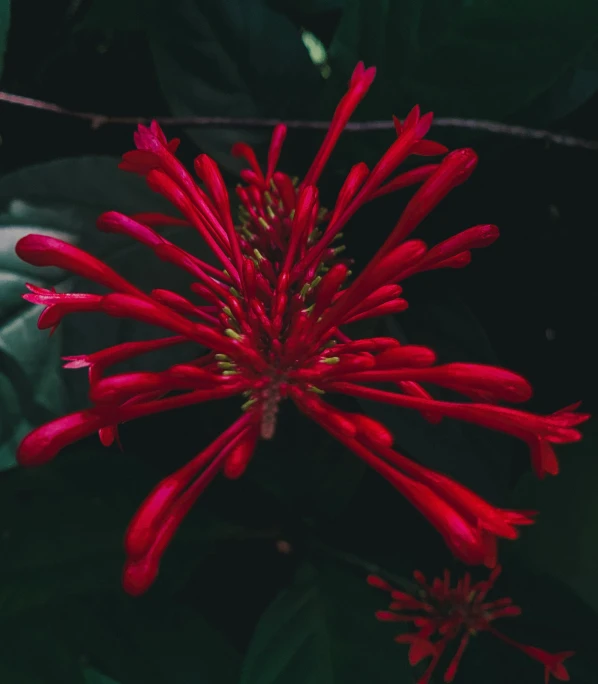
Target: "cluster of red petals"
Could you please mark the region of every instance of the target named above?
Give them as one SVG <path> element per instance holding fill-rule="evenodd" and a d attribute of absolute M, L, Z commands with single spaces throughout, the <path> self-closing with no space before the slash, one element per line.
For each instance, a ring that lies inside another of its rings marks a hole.
<path fill-rule="evenodd" d="M 539 648 L 519 643 L 496 629 L 492 623 L 499 618 L 520 615 L 521 609 L 513 603 L 511 598 L 505 597 L 492 601 L 486 601 L 486 597 L 500 573 L 501 569 L 498 565 L 486 580 L 473 584 L 469 572 L 451 588 L 450 572 L 445 570 L 443 578 L 435 578 L 429 585 L 421 572 L 415 571 L 414 577 L 420 587 L 417 596 L 396 589 L 383 579 L 374 575 L 368 576 L 368 584 L 391 593 L 391 602 L 388 610 L 377 611 L 376 616 L 380 621 L 395 622 L 410 622 L 417 628 L 417 632 L 400 634 L 394 639 L 399 643 L 409 643 L 409 663 L 414 666 L 427 657 L 431 658 L 430 664 L 417 684 L 428 684 L 437 665 L 450 643 L 458 639 L 459 645 L 444 675 L 444 682 L 452 682 L 461 659 L 471 637 L 480 632 L 488 632 L 543 664 L 545 669 L 545 684 L 549 682 L 550 674 L 560 681 L 568 681 L 570 677 L 562 661 L 575 654 L 571 651 L 551 653 Z"/>
<path fill-rule="evenodd" d="M 159 484 L 145 501 L 126 534 L 125 588 L 133 594 L 145 591 L 156 575 L 160 558 L 188 509 L 218 472 L 235 479 L 244 472 L 259 439 L 273 438 L 280 401 L 287 398 L 382 475 L 426 516 L 461 560 L 473 564 L 495 565 L 497 537 L 516 539 L 519 526 L 532 523 L 533 513 L 498 509 L 452 479 L 408 460 L 392 448 L 393 437 L 385 427 L 366 416 L 339 411 L 321 398 L 331 392 L 377 400 L 419 412 L 433 424 L 446 417 L 466 421 L 516 436 L 529 444 L 534 469 L 540 477 L 559 469 L 552 445 L 580 439 L 576 426 L 587 418 L 572 407 L 544 417 L 500 405 L 527 401 L 532 391 L 525 378 L 502 368 L 466 363 L 437 364 L 433 350 L 383 337 L 352 340 L 344 327 L 361 319 L 400 312 L 408 306 L 399 283 L 417 273 L 440 268 L 459 268 L 470 262 L 472 250 L 491 244 L 499 236 L 495 225 L 476 225 L 432 247 L 409 236 L 450 191 L 468 178 L 477 163 L 471 149 L 451 151 L 425 138 L 433 117 L 414 108 L 403 122 L 396 121 L 396 137 L 373 169 L 360 162 L 351 169 L 331 210 L 321 207 L 316 184 L 345 124 L 370 86 L 376 70 L 358 65 L 311 167 L 301 182 L 276 169 L 287 129 L 281 124 L 274 129 L 265 171 L 248 145 L 236 144 L 232 152 L 249 162 L 237 192 L 242 207 L 235 226 L 224 181 L 215 162 L 203 153 L 194 162 L 200 185 L 175 157 L 178 140 L 168 141 L 156 123 L 140 127 L 135 135 L 136 150 L 125 154 L 120 168 L 144 176 L 149 187 L 170 201 L 180 215 L 104 213 L 97 222 L 101 231 L 128 235 L 192 276 L 191 298 L 162 288 L 144 292 L 83 250 L 54 238 L 32 234 L 19 241 L 16 254 L 31 265 L 59 267 L 106 287 L 109 294 L 59 293 L 30 285 L 26 300 L 44 306 L 38 327 L 54 329 L 68 313 L 94 311 L 151 324 L 168 331 L 170 336 L 147 342 L 128 342 L 98 352 L 66 359 L 66 368 L 88 368 L 91 407 L 41 426 L 26 437 L 17 451 L 22 465 L 37 465 L 51 460 L 63 447 L 97 431 L 105 446 L 117 439 L 117 424 L 174 408 L 241 394 L 246 397 L 241 418 L 186 466 Z M 412 185 L 419 186 L 376 256 L 351 283 L 349 266 L 334 243 L 359 208 L 376 197 Z M 198 360 L 159 372 L 107 374 L 109 367 L 145 353 L 185 343 L 198 346 Z M 160 233 L 162 225 L 187 225 L 212 249 L 216 267 L 179 248 Z M 395 174 L 402 162 L 411 156 L 444 156 L 440 162 Z M 436 401 L 423 384 L 447 388 L 463 395 L 463 402 Z M 392 384 L 394 391 L 376 388 L 379 383 Z"/>

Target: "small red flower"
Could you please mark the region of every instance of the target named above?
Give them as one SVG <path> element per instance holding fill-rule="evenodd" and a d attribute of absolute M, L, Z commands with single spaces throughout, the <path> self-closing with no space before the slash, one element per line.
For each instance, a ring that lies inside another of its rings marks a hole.
<path fill-rule="evenodd" d="M 351 169 L 330 211 L 320 206 L 316 184 L 346 122 L 368 90 L 376 71 L 359 64 L 337 109 L 330 128 L 306 176 L 300 182 L 276 169 L 287 128 L 275 127 L 264 172 L 250 146 L 239 142 L 232 151 L 249 162 L 237 191 L 241 204 L 238 226 L 233 222 L 227 189 L 216 163 L 204 154 L 197 156 L 195 167 L 201 186 L 174 156 L 179 141 L 168 141 L 155 122 L 135 133 L 136 150 L 125 154 L 120 168 L 144 176 L 149 186 L 169 200 L 181 215 L 104 213 L 97 222 L 100 231 L 125 234 L 147 246 L 158 258 L 176 265 L 193 276 L 192 292 L 201 302 L 161 288 L 145 293 L 83 250 L 54 238 L 32 234 L 18 241 L 17 254 L 31 265 L 60 267 L 108 288 L 109 294 L 59 293 L 30 285 L 26 300 L 45 306 L 37 326 L 53 329 L 71 312 L 96 311 L 149 323 L 169 331 L 171 336 L 149 342 L 128 342 L 97 352 L 65 359 L 65 368 L 88 368 L 92 407 L 52 421 L 28 434 L 17 451 L 21 465 L 45 464 L 67 445 L 97 431 L 105 446 L 118 439 L 117 424 L 172 409 L 241 394 L 246 397 L 242 417 L 186 466 L 157 485 L 131 523 L 126 536 L 125 588 L 133 594 L 146 590 L 157 573 L 159 560 L 189 508 L 218 472 L 235 479 L 245 471 L 259 439 L 273 438 L 280 401 L 288 399 L 382 475 L 427 517 L 457 556 L 468 563 L 495 565 L 497 537 L 516 539 L 519 527 L 533 522 L 533 513 L 498 509 L 446 476 L 411 461 L 393 449 L 391 432 L 371 418 L 338 410 L 321 398 L 328 392 L 374 399 L 418 411 L 433 424 L 446 417 L 475 423 L 516 436 L 529 444 L 534 467 L 539 476 L 559 470 L 551 444 L 579 440 L 577 425 L 588 418 L 571 407 L 551 416 L 540 416 L 499 405 L 527 401 L 533 392 L 524 377 L 497 367 L 463 363 L 437 364 L 433 350 L 383 337 L 352 340 L 344 327 L 358 320 L 402 311 L 408 306 L 399 283 L 418 273 L 439 268 L 459 268 L 470 262 L 472 250 L 491 244 L 499 235 L 495 225 L 477 225 L 431 248 L 409 235 L 450 191 L 468 178 L 476 164 L 476 153 L 466 148 L 449 153 L 439 162 L 392 176 L 408 156 L 444 155 L 446 147 L 424 139 L 432 123 L 432 114 L 421 115 L 416 106 L 403 122 L 395 121 L 397 137 L 372 170 L 360 162 Z M 420 186 L 371 263 L 349 284 L 349 262 L 338 257 L 343 247 L 334 246 L 346 224 L 363 205 L 377 197 L 410 185 Z M 183 343 L 210 350 L 191 363 L 173 366 L 164 371 L 107 374 L 111 366 L 148 352 Z M 219 268 L 172 244 L 156 230 L 167 224 L 186 225 L 210 246 Z M 451 389 L 467 398 L 462 402 L 437 401 L 420 383 Z M 377 383 L 393 383 L 395 391 L 376 389 Z"/>
<path fill-rule="evenodd" d="M 570 651 L 553 654 L 539 648 L 521 644 L 494 628 L 492 623 L 499 618 L 519 615 L 522 610 L 507 597 L 488 602 L 485 598 L 502 570 L 497 565 L 487 580 L 472 584 L 469 572 L 457 582 L 456 587 L 451 587 L 449 570 L 445 570 L 443 578 L 436 578 L 429 585 L 421 572 L 415 571 L 414 576 L 420 588 L 417 597 L 394 588 L 382 578 L 372 575 L 367 578 L 370 585 L 390 592 L 392 600 L 388 610 L 377 611 L 376 616 L 380 621 L 411 622 L 419 631 L 415 633 L 404 633 L 395 638 L 396 642 L 409 644 L 409 663 L 415 665 L 425 658 L 430 657 L 431 662 L 417 684 L 428 684 L 435 669 L 450 642 L 459 639 L 459 645 L 444 675 L 444 682 L 452 682 L 461 659 L 471 637 L 482 631 L 488 632 L 543 664 L 545 669 L 545 684 L 549 682 L 550 675 L 561 681 L 569 681 L 569 675 L 562 661 L 575 653 Z"/>

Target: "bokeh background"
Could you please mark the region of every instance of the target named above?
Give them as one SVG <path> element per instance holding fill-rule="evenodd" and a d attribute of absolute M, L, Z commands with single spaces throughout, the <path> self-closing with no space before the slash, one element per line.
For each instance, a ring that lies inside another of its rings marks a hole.
<path fill-rule="evenodd" d="M 118 237 L 95 233 L 94 218 L 104 210 L 157 211 L 161 205 L 140 180 L 117 170 L 118 155 L 131 148 L 134 125 L 80 119 L 0 100 L 0 681 L 4 683 L 169 684 L 412 683 L 422 673 L 409 667 L 404 647 L 393 643 L 393 631 L 372 618 L 383 600 L 363 582 L 369 566 L 406 576 L 418 567 L 431 574 L 457 567 L 427 524 L 398 495 L 302 418 L 284 410 L 276 441 L 261 448 L 244 481 L 216 483 L 186 522 L 168 554 L 158 583 L 145 598 L 132 600 L 120 591 L 121 538 L 129 517 L 155 483 L 207 444 L 239 411 L 234 400 L 123 426 L 123 451 L 102 449 L 94 438 L 70 448 L 50 466 L 29 472 L 14 467 L 14 448 L 32 426 L 85 403 L 85 379 L 75 371 L 61 371 L 60 355 L 88 352 L 147 332 L 120 320 L 73 319 L 51 338 L 35 329 L 37 311 L 19 299 L 26 281 L 74 288 L 63 272 L 40 273 L 18 262 L 12 251 L 19 236 L 39 229 L 57 231 L 104 258 L 143 287 L 182 286 L 185 281 Z M 424 225 L 429 243 L 477 223 L 497 223 L 502 237 L 491 248 L 476 252 L 468 269 L 429 274 L 408 284 L 409 311 L 385 322 L 385 333 L 434 347 L 442 360 L 496 362 L 524 374 L 536 387 L 532 409 L 547 413 L 579 400 L 596 412 L 596 232 L 598 225 L 598 2 L 585 0 L 171 0 L 0 0 L 0 54 L 4 51 L 1 92 L 43 100 L 69 109 L 109 116 L 209 116 L 328 120 L 357 60 L 378 66 L 378 78 L 353 120 L 365 122 L 401 117 L 416 103 L 438 115 L 546 130 L 590 142 L 571 145 L 460 126 L 434 126 L 430 137 L 451 146 L 474 146 L 481 159 L 473 178 L 447 199 Z M 447 472 L 498 504 L 540 509 L 539 523 L 501 551 L 506 570 L 499 587 L 525 609 L 509 634 L 550 650 L 578 650 L 570 668 L 573 682 L 597 682 L 598 424 L 587 423 L 583 442 L 560 450 L 562 474 L 541 483 L 532 478 L 524 448 L 481 430 L 452 424 L 435 428 L 389 408 L 363 407 L 391 427 L 402 450 L 417 460 Z M 227 126 L 167 126 L 167 135 L 182 137 L 181 156 L 188 163 L 201 150 L 217 158 L 233 188 L 240 166 L 228 153 L 233 142 L 245 139 L 263 153 L 269 128 Z M 541 667 L 481 637 L 473 642 L 458 675 L 460 682 L 541 681 Z M 384 240 L 407 198 L 393 195 L 366 208 L 344 233 L 358 270 Z M 392 130 L 346 132 L 327 169 L 321 191 L 331 202 L 350 166 L 361 159 L 372 165 L 392 139 Z M 317 148 L 324 131 L 292 129 L 280 164 L 300 176 Z"/>

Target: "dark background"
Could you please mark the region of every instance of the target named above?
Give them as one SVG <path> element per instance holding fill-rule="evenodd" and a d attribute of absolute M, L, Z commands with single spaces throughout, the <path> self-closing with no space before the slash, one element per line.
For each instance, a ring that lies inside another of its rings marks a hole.
<path fill-rule="evenodd" d="M 161 579 L 149 597 L 132 602 L 119 591 L 120 536 L 131 513 L 157 480 L 181 464 L 229 424 L 239 406 L 233 401 L 165 416 L 122 427 L 124 454 L 102 451 L 89 439 L 34 475 L 9 469 L 0 476 L 7 546 L 0 570 L 0 633 L 7 635 L 10 657 L 0 660 L 10 684 L 59 681 L 110 684 L 98 670 L 122 682 L 233 682 L 260 617 L 281 590 L 303 591 L 306 562 L 316 567 L 320 601 L 307 621 L 310 646 L 280 655 L 267 629 L 278 630 L 276 610 L 263 616 L 241 678 L 242 684 L 309 682 L 362 682 L 413 681 L 404 650 L 370 616 L 385 601 L 375 593 L 360 597 L 369 564 L 406 576 L 416 567 L 438 575 L 446 564 L 457 569 L 429 526 L 375 476 L 353 470 L 344 451 L 290 411 L 283 411 L 275 444 L 264 445 L 245 482 L 214 484 L 167 555 Z M 358 121 L 404 116 L 417 96 L 439 116 L 484 118 L 598 140 L 598 63 L 592 3 L 547 3 L 523 2 L 517 11 L 484 17 L 484 3 L 469 3 L 479 14 L 465 20 L 455 64 L 474 62 L 480 48 L 480 71 L 449 76 L 460 88 L 453 99 L 430 85 L 424 45 L 469 4 L 458 2 L 390 2 L 386 17 L 381 2 L 294 0 L 208 3 L 129 0 L 124 2 L 15 0 L 12 11 L 1 90 L 99 114 L 147 117 L 179 113 L 190 103 L 196 115 L 253 115 L 329 119 L 356 57 L 381 66 L 379 88 L 357 113 Z M 438 127 L 429 136 L 450 146 L 473 145 L 481 158 L 474 176 L 443 203 L 419 236 L 431 243 L 476 223 L 497 223 L 501 240 L 475 255 L 467 269 L 427 274 L 409 286 L 411 310 L 397 322 L 409 339 L 436 347 L 442 360 L 495 360 L 527 377 L 536 388 L 531 410 L 548 413 L 580 399 L 591 413 L 597 406 L 594 319 L 598 295 L 595 274 L 598 152 L 529 139 Z M 499 504 L 542 509 L 541 522 L 503 555 L 506 571 L 502 590 L 524 607 L 527 618 L 509 634 L 551 650 L 578 649 L 572 681 L 594 683 L 598 559 L 594 423 L 581 445 L 562 449 L 563 475 L 543 484 L 532 481 L 525 450 L 466 429 L 421 442 L 409 432 L 411 423 L 390 424 L 408 454 L 450 473 Z M 121 154 L 132 147 L 133 126 L 106 124 L 94 131 L 87 121 L 0 102 L 1 174 L 61 158 Z M 269 14 L 253 35 L 252 13 L 272 11 L 285 18 L 285 31 L 311 31 L 328 47 L 338 41 L 350 5 L 360 15 L 364 33 L 351 42 L 355 52 L 330 51 L 331 79 L 321 79 L 316 68 L 304 74 L 303 45 L 290 47 Z M 395 223 L 406 198 L 393 196 L 367 208 L 346 231 L 348 250 L 360 268 Z M 501 646 L 489 643 L 465 659 L 457 681 L 541 681 L 540 665 L 516 658 L 510 671 Z M 392 133 L 346 133 L 323 178 L 323 193 L 332 199 L 350 165 L 362 158 L 373 164 Z M 204 148 L 224 165 L 232 184 L 236 173 L 222 140 L 261 137 L 261 131 L 194 131 L 171 126 L 166 134 L 182 138 L 181 156 L 187 163 Z M 223 86 L 233 105 L 197 100 L 192 80 L 219 85 L 220 35 L 223 56 L 237 64 L 257 103 L 255 113 L 237 105 L 233 86 Z M 322 131 L 290 131 L 282 161 L 283 170 L 300 175 L 323 135 Z M 328 626 L 333 670 L 321 669 L 329 654 L 311 632 L 312 622 Z M 284 603 L 295 637 L 300 640 L 305 617 Z M 366 664 L 352 661 L 356 644 L 367 643 L 372 655 Z M 286 662 L 278 679 L 264 651 Z M 177 64 L 190 69 L 184 79 L 163 56 L 169 49 Z M 36 664 L 26 667 L 18 651 L 25 643 Z M 379 17 L 388 44 L 382 53 L 375 18 Z M 404 62 L 405 87 L 392 69 Z M 449 69 L 440 50 L 434 63 Z M 537 32 L 547 43 L 528 44 Z M 555 63 L 549 78 L 540 66 Z M 190 7 L 203 13 L 199 25 Z M 82 615 L 90 628 L 79 631 Z M 110 637 L 118 624 L 124 635 Z M 290 555 L 279 541 L 290 541 Z"/>

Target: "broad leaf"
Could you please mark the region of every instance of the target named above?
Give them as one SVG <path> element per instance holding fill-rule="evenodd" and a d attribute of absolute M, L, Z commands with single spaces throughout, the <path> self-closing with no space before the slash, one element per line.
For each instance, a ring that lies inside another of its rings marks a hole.
<path fill-rule="evenodd" d="M 242 668 L 241 684 L 357 684 L 398 684 L 410 684 L 416 680 L 406 658 L 401 658 L 400 649 L 374 618 L 374 611 L 383 604 L 384 596 L 366 584 L 365 579 L 331 563 L 321 562 L 318 567 L 304 566 L 298 574 L 294 585 L 280 594 L 263 615 L 258 624 Z"/>
<path fill-rule="evenodd" d="M 384 105 L 384 116 L 394 109 L 401 116 L 415 103 L 435 111 L 437 115 L 503 119 L 515 115 L 552 87 L 598 37 L 598 4 L 580 0 L 565 5 L 559 0 L 523 0 L 517 3 L 506 3 L 501 0 L 476 0 L 448 3 L 443 0 L 409 0 L 399 3 L 388 0 L 346 0 L 343 16 L 329 52 L 334 77 L 342 88 L 358 58 L 377 66 L 380 72 L 370 113 Z"/>
<path fill-rule="evenodd" d="M 538 522 L 525 534 L 525 543 L 518 547 L 519 554 L 531 567 L 548 573 L 566 583 L 598 613 L 598 588 L 595 583 L 598 572 L 598 500 L 596 496 L 596 483 L 598 479 L 598 424 L 595 420 L 582 427 L 583 439 L 577 444 L 571 445 L 560 461 L 561 471 L 558 476 L 539 481 L 530 474 L 521 479 L 516 492 L 516 500 L 519 505 L 525 501 L 525 505 L 540 510 Z"/>
<path fill-rule="evenodd" d="M 170 211 L 168 204 L 148 189 L 141 178 L 118 170 L 118 159 L 106 157 L 82 157 L 56 161 L 25 168 L 0 179 L 0 206 L 5 208 L 0 217 L 0 279 L 3 291 L 0 315 L 0 469 L 14 466 L 14 452 L 20 440 L 34 426 L 67 409 L 84 405 L 87 391 L 85 374 L 61 370 L 60 356 L 88 353 L 122 341 L 159 336 L 162 332 L 134 322 L 97 315 L 74 316 L 65 320 L 53 337 L 37 329 L 36 322 L 41 309 L 22 300 L 26 282 L 55 287 L 60 291 L 98 292 L 98 286 L 71 277 L 58 269 L 36 268 L 22 262 L 14 252 L 15 243 L 23 236 L 34 232 L 50 234 L 82 247 L 103 260 L 144 290 L 163 287 L 185 292 L 190 278 L 170 265 L 160 261 L 142 245 L 122 236 L 105 234 L 96 229 L 95 220 L 100 213 L 111 209 L 129 213 L 140 211 Z M 178 244 L 200 254 L 207 249 L 192 229 L 165 229 L 166 234 Z M 191 350 L 182 348 L 147 358 L 157 364 L 178 354 L 184 360 Z"/>
<path fill-rule="evenodd" d="M 84 672 L 85 678 L 85 684 L 120 684 L 113 679 L 99 672 L 93 668 L 86 668 Z"/>
<path fill-rule="evenodd" d="M 122 540 L 130 519 L 141 502 L 161 478 L 161 474 L 148 466 L 128 448 L 126 453 L 93 445 L 94 437 L 62 454 L 51 467 L 40 469 L 20 469 L 5 473 L 0 478 L 0 579 L 0 617 L 5 617 L 64 599 L 102 589 L 119 590 L 124 555 Z M 165 561 L 166 566 L 177 559 L 176 570 L 186 572 L 187 559 L 194 566 L 214 542 L 242 538 L 245 528 L 226 521 L 199 505 L 184 523 Z M 167 579 L 175 579 L 171 573 L 166 569 Z"/>
<path fill-rule="evenodd" d="M 548 124 L 553 121 L 564 117 L 573 112 L 585 102 L 591 98 L 598 89 L 598 43 L 594 43 L 590 48 L 581 53 L 568 68 L 564 71 L 550 88 L 539 96 L 525 109 L 518 113 L 517 120 L 532 126 L 538 126 Z"/>
<path fill-rule="evenodd" d="M 0 0 L 0 77 L 3 69 L 4 56 L 8 32 L 10 25 L 10 0 Z"/>
<path fill-rule="evenodd" d="M 23 620 L 16 623 L 3 622 L 0 628 L 0 636 L 3 646 L 0 656 L 0 681 L 18 684 L 88 684 L 84 676 L 78 652 L 74 653 L 61 634 L 56 633 L 50 620 L 36 615 L 32 621 L 28 623 Z"/>
<path fill-rule="evenodd" d="M 234 684 L 238 681 L 239 655 L 213 627 L 199 615 L 168 600 L 138 600 L 122 595 L 99 594 L 87 598 L 69 602 L 61 607 L 60 622 L 69 634 L 73 653 L 84 653 L 87 662 L 121 684 Z"/>
<path fill-rule="evenodd" d="M 173 114 L 183 117 L 292 117 L 308 105 L 319 77 L 301 40 L 300 32 L 289 19 L 268 6 L 266 0 L 185 0 L 165 5 L 161 16 L 163 24 L 153 38 L 152 45 L 158 78 Z M 230 147 L 241 139 L 256 146 L 266 143 L 270 135 L 269 129 L 244 130 L 205 126 L 189 130 L 189 134 L 202 150 L 213 157 L 228 170 L 237 171 L 245 166 L 230 155 Z"/>
<path fill-rule="evenodd" d="M 132 31 L 146 31 L 153 27 L 158 19 L 159 0 L 93 0 L 84 18 L 80 28 L 85 29 L 94 29 Z"/>
<path fill-rule="evenodd" d="M 57 608 L 29 613 L 11 621 L 4 620 L 0 633 L 4 647 L 0 656 L 0 674 L 11 673 L 3 681 L 27 684 L 160 684 L 233 684 L 238 680 L 239 656 L 218 631 L 200 616 L 168 600 L 135 600 L 121 593 L 99 593 L 92 596 L 66 600 Z"/>
<path fill-rule="evenodd" d="M 304 14 L 314 14 L 338 11 L 343 8 L 345 0 L 268 0 L 268 4 L 272 7 L 280 11 L 293 12 Z"/>

